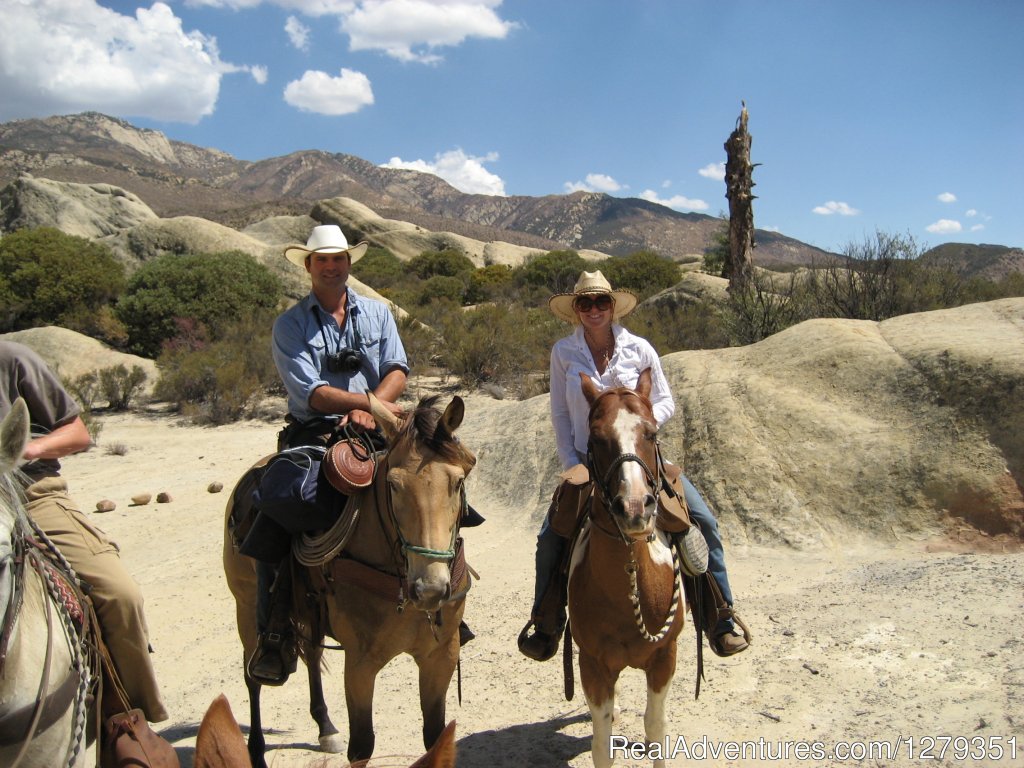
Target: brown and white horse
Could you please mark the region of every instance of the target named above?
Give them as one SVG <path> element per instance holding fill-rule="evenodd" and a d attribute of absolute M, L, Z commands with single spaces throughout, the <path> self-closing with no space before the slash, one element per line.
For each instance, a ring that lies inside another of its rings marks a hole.
<path fill-rule="evenodd" d="M 354 499 L 359 511 L 352 534 L 339 556 L 306 570 L 318 599 L 308 615 L 299 617 L 301 653 L 306 663 L 310 687 L 310 712 L 319 727 L 322 750 L 341 751 L 324 699 L 319 662 L 325 632 L 338 641 L 345 652 L 344 679 L 349 722 L 348 760 L 367 760 L 374 751 L 372 708 L 376 675 L 392 658 L 406 652 L 418 663 L 424 746 L 431 747 L 445 728 L 446 694 L 460 654 L 458 632 L 469 582 L 457 534 L 465 502 L 464 482 L 476 459 L 454 436 L 464 414 L 463 401 L 456 396 L 442 413 L 433 398 L 425 400 L 403 420 L 397 419 L 370 395 L 371 411 L 387 437 L 388 449 L 371 486 Z M 255 561 L 237 553 L 226 528 L 224 550 L 225 573 L 236 602 L 238 630 L 243 644 L 243 660 L 250 657 L 256 644 Z M 246 677 L 251 707 L 249 750 L 253 766 L 265 766 L 259 704 L 260 686 Z"/>
<path fill-rule="evenodd" d="M 9 768 L 61 768 L 85 764 L 86 693 L 91 681 L 90 667 L 66 609 L 54 599 L 50 579 L 58 578 L 40 552 L 29 541 L 31 528 L 13 474 L 29 437 L 29 414 L 23 401 L 17 400 L 0 427 L 0 765 Z"/>
<path fill-rule="evenodd" d="M 684 602 L 674 548 L 665 534 L 655 528 L 656 500 L 661 480 L 656 438 L 657 427 L 650 403 L 651 374 L 649 368 L 640 374 L 636 390 L 617 388 L 599 391 L 588 376 L 582 375 L 584 395 L 590 404 L 589 468 L 595 487 L 588 521 L 573 552 L 568 587 L 568 610 L 572 636 L 580 650 L 580 677 L 593 722 L 592 759 L 596 768 L 611 766 L 616 686 L 621 670 L 630 667 L 644 670 L 647 680 L 647 704 L 644 719 L 647 744 L 664 743 L 666 732 L 665 703 L 676 666 L 676 640 L 684 623 Z"/>

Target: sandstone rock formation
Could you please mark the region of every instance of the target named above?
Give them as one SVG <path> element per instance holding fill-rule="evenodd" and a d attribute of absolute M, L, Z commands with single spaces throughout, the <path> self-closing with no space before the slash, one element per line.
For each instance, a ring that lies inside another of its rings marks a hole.
<path fill-rule="evenodd" d="M 24 175 L 0 192 L 0 229 L 10 231 L 22 228 L 53 227 L 68 234 L 92 239 L 100 238 L 157 218 L 156 214 L 137 196 L 118 187 L 103 183 L 87 184 L 55 181 Z"/>

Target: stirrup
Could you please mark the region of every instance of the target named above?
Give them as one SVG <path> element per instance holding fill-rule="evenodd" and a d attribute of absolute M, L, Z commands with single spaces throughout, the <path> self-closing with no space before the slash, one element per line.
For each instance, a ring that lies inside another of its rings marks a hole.
<path fill-rule="evenodd" d="M 527 657 L 537 661 L 546 661 L 552 658 L 558 650 L 561 631 L 551 634 L 539 630 L 536 626 L 535 621 L 531 618 L 520 632 L 517 642 L 520 652 Z M 535 628 L 533 634 L 528 634 L 531 627 Z"/>
<path fill-rule="evenodd" d="M 246 674 L 255 682 L 261 685 L 272 686 L 282 686 L 297 667 L 297 659 L 295 654 L 289 652 L 288 645 L 290 639 L 278 633 L 266 633 L 259 636 L 256 648 L 246 665 Z"/>

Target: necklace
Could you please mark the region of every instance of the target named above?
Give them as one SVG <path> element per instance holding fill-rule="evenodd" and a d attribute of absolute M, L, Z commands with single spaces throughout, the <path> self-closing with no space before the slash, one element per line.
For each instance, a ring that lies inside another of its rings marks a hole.
<path fill-rule="evenodd" d="M 607 367 L 614 352 L 614 336 L 610 328 L 608 341 L 604 344 L 600 344 L 595 341 L 589 330 L 585 328 L 584 331 L 590 349 L 596 360 L 599 354 L 603 359 L 603 367 Z"/>

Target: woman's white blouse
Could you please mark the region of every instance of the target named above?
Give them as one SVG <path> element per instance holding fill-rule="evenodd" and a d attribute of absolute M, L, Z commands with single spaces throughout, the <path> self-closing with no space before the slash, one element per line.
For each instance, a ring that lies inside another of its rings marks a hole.
<path fill-rule="evenodd" d="M 580 373 L 585 373 L 594 381 L 599 390 L 620 386 L 635 388 L 640 374 L 646 368 L 651 368 L 652 376 L 651 400 L 655 419 L 660 428 L 674 413 L 675 405 L 657 353 L 647 340 L 631 333 L 620 325 L 612 324 L 615 341 L 615 351 L 603 374 L 599 373 L 584 336 L 583 327 L 578 325 L 574 332 L 556 342 L 552 349 L 550 361 L 550 406 L 559 457 L 564 469 L 585 462 L 589 432 L 588 422 L 589 406 L 583 394 Z"/>

